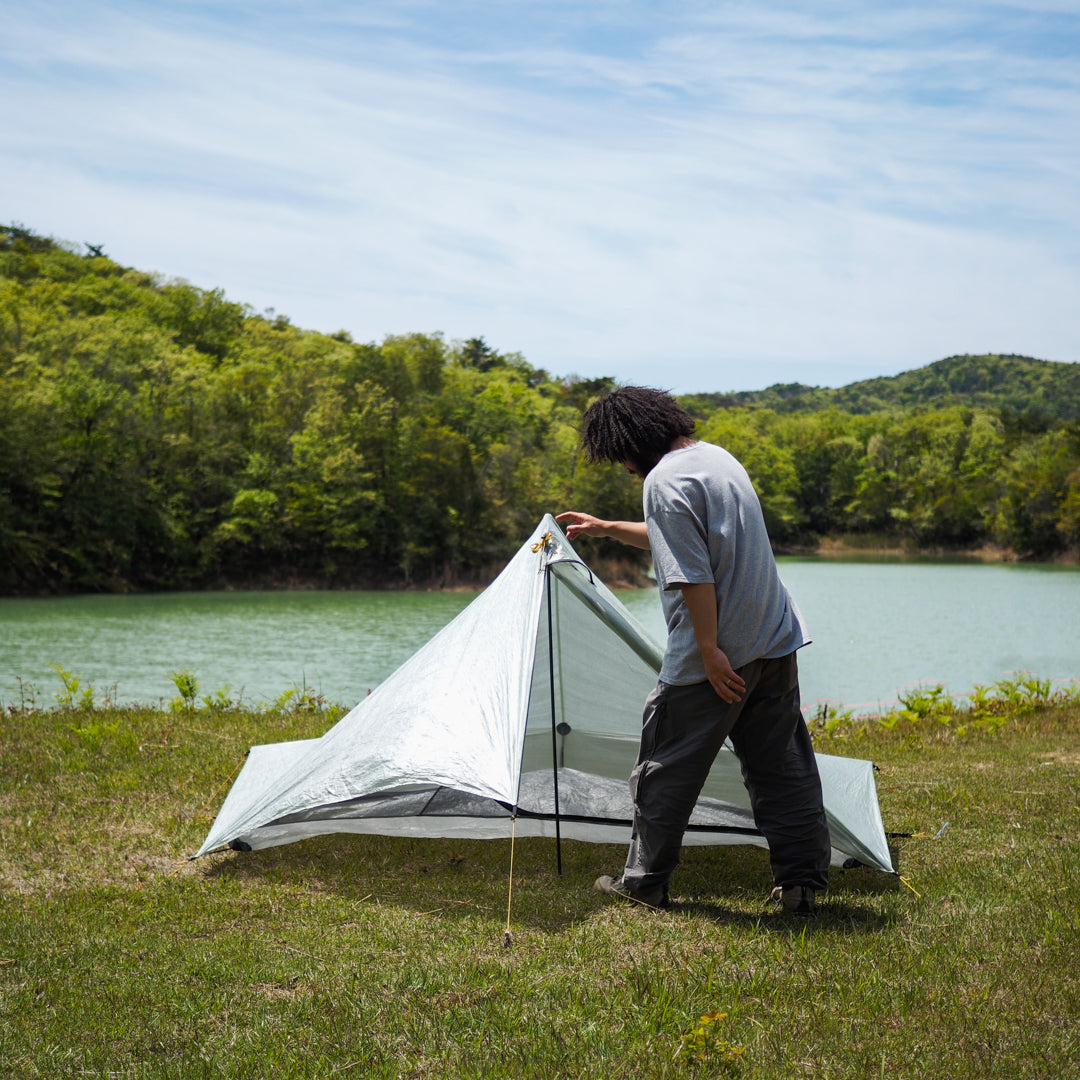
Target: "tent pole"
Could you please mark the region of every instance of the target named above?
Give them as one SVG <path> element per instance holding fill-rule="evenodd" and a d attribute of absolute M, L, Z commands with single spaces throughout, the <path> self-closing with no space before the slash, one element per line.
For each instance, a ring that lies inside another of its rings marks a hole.
<path fill-rule="evenodd" d="M 549 657 L 549 682 L 551 713 L 553 783 L 556 838 L 557 872 L 561 877 L 562 871 L 561 844 L 561 833 L 559 809 L 557 724 L 555 695 L 552 602 L 552 589 L 553 585 L 550 564 L 545 566 Z"/>

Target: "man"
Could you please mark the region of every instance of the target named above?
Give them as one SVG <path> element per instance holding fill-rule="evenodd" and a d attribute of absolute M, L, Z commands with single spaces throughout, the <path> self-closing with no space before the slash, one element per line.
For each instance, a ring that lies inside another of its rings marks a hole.
<path fill-rule="evenodd" d="M 740 760 L 757 825 L 767 839 L 776 889 L 772 895 L 791 913 L 809 915 L 815 911 L 816 894 L 826 889 L 831 848 L 816 760 L 802 716 L 795 651 L 810 640 L 801 615 L 778 576 L 758 499 L 745 470 L 727 450 L 692 438 L 696 423 L 668 393 L 641 387 L 623 387 L 592 404 L 584 415 L 582 440 L 588 461 L 617 461 L 643 478 L 644 522 L 613 522 L 575 511 L 559 515 L 571 540 L 580 535 L 611 538 L 652 551 L 669 635 L 658 683 L 646 702 L 639 756 L 629 782 L 635 808 L 633 836 L 622 877 L 600 877 L 596 889 L 658 907 L 668 905 L 668 881 L 678 862 L 683 833 L 716 755 L 728 737 Z"/>

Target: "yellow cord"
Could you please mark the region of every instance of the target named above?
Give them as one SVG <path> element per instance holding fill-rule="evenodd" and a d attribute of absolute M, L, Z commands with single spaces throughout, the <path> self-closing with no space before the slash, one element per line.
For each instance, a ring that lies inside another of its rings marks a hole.
<path fill-rule="evenodd" d="M 538 542 L 531 546 L 531 550 L 533 553 L 537 553 L 546 546 L 547 542 L 553 537 L 553 533 L 547 532 Z"/>
<path fill-rule="evenodd" d="M 510 861 L 510 871 L 508 891 L 507 916 L 506 927 L 504 931 L 503 942 L 504 947 L 510 947 L 513 938 L 510 926 L 513 879 L 513 870 L 514 848 L 516 833 L 516 814 L 512 819 L 512 827 Z"/>
<path fill-rule="evenodd" d="M 918 897 L 921 898 L 921 894 L 912 886 L 908 878 L 898 875 L 900 881 Z"/>

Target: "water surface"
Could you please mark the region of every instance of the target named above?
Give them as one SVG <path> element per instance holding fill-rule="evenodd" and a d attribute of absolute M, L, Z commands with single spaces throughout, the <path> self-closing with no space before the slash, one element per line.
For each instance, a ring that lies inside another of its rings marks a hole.
<path fill-rule="evenodd" d="M 272 700 L 292 686 L 308 686 L 332 701 L 353 704 L 375 686 L 473 599 L 470 593 L 339 592 L 334 591 L 186 593 L 46 599 L 0 599 L 0 699 L 19 700 L 17 676 L 38 687 L 39 703 L 63 689 L 49 663 L 58 663 L 101 691 L 114 686 L 118 700 L 162 701 L 176 695 L 168 672 L 187 668 L 197 674 L 204 694 L 222 688 L 250 703 Z M 1080 678 L 1080 571 L 1067 567 L 780 559 L 780 570 L 810 626 L 814 643 L 799 653 L 804 706 L 812 710 L 829 701 L 871 710 L 895 704 L 899 692 L 920 682 L 941 683 L 957 695 L 1024 669 L 1051 680 Z M 656 590 L 620 591 L 620 598 L 660 641 L 665 632 Z"/>

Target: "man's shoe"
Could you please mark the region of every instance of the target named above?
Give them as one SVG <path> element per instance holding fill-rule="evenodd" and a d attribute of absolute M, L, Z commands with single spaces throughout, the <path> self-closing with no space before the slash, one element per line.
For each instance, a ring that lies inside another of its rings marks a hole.
<path fill-rule="evenodd" d="M 594 882 L 594 889 L 602 893 L 627 899 L 641 904 L 648 907 L 659 909 L 667 909 L 670 905 L 666 886 L 660 886 L 639 891 L 633 891 L 629 889 L 621 877 L 617 878 L 609 875 L 603 875 Z"/>
<path fill-rule="evenodd" d="M 815 890 L 809 886 L 801 885 L 775 887 L 770 898 L 775 902 L 781 904 L 787 914 L 802 916 L 814 916 L 817 912 Z"/>

